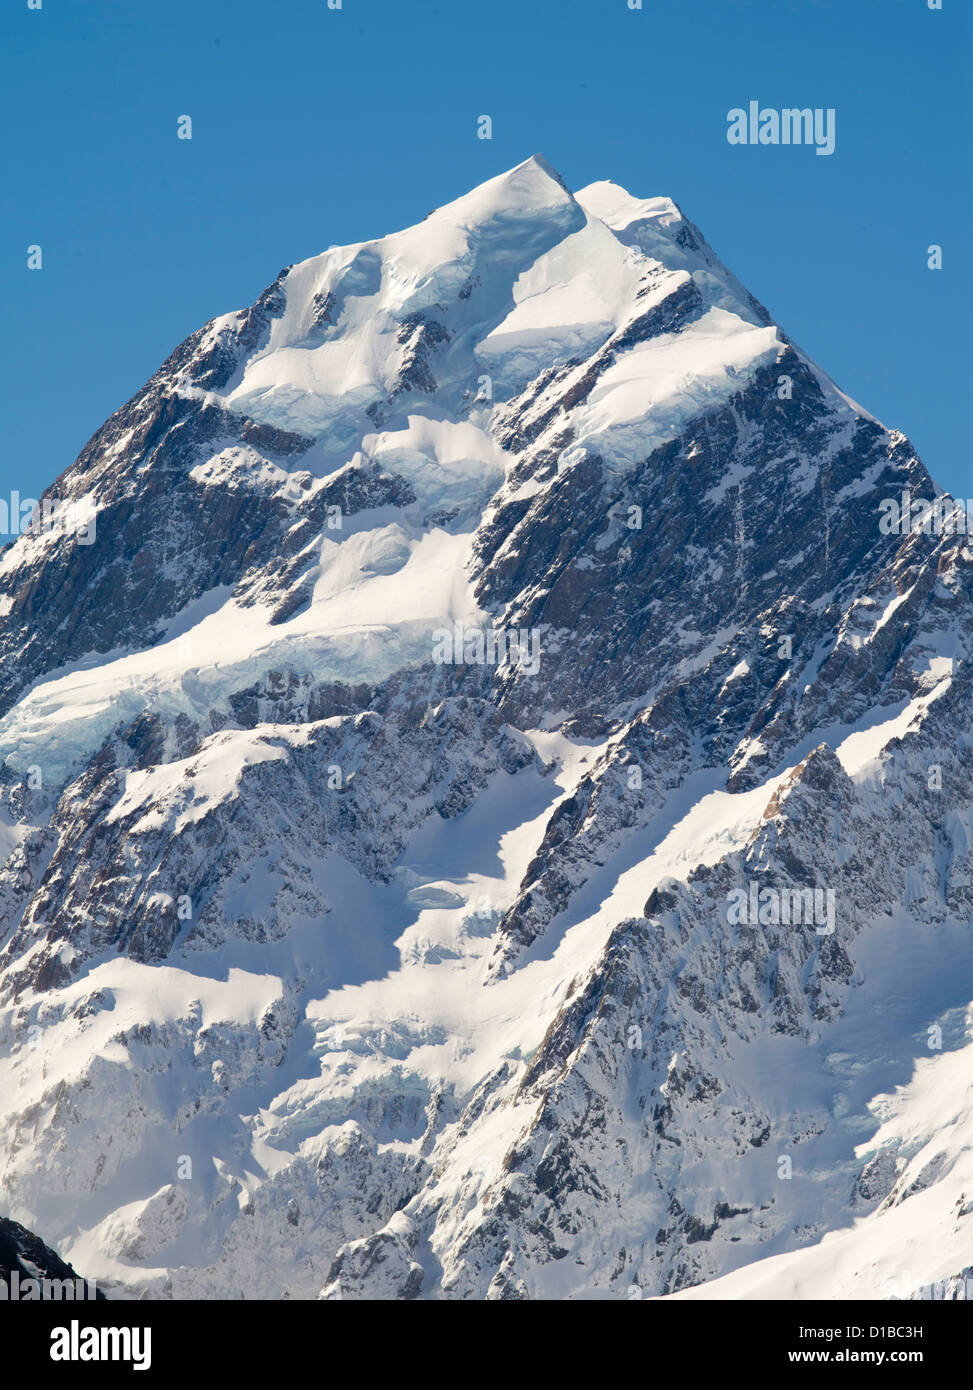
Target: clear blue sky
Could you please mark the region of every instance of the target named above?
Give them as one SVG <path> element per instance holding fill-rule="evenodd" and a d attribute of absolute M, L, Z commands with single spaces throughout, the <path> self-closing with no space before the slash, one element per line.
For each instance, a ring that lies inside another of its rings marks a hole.
<path fill-rule="evenodd" d="M 973 495 L 970 449 L 970 107 L 965 74 L 973 57 L 973 2 L 950 0 L 931 12 L 925 0 L 645 0 L 640 12 L 623 0 L 347 0 L 339 12 L 316 0 L 48 0 L 39 12 L 7 0 L 0 21 L 0 91 L 5 157 L 0 252 L 4 314 L 0 494 L 37 495 L 75 456 L 100 423 L 141 385 L 176 344 L 213 315 L 249 304 L 281 268 L 329 246 L 394 231 L 536 151 L 544 154 L 573 188 L 609 176 L 639 195 L 670 194 L 793 338 L 874 415 L 908 433 L 936 479 L 959 495 Z M 836 107 L 837 150 L 825 158 L 808 148 L 734 147 L 726 142 L 726 112 L 754 98 L 765 106 Z M 944 246 L 944 270 L 927 269 L 926 247 Z M 44 269 L 27 271 L 26 247 L 43 246 Z M 476 117 L 492 116 L 493 140 L 476 139 Z M 177 141 L 177 117 L 193 119 L 193 140 Z"/>

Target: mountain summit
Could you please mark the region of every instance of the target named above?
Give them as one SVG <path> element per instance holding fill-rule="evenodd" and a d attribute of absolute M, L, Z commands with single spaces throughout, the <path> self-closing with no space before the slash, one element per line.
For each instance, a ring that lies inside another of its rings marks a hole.
<path fill-rule="evenodd" d="M 972 557 L 964 536 L 879 526 L 883 501 L 938 494 L 908 441 L 849 400 L 728 271 L 675 203 L 599 182 L 573 193 L 538 155 L 401 232 L 288 266 L 249 308 L 214 319 L 185 341 L 44 495 L 48 514 L 91 517 L 90 533 L 39 523 L 0 556 L 0 1168 L 10 1215 L 39 1231 L 115 1296 L 469 1298 L 685 1296 L 864 1296 L 964 1275 L 973 1124 L 960 1082 L 969 1067 L 973 790 L 968 768 Z"/>

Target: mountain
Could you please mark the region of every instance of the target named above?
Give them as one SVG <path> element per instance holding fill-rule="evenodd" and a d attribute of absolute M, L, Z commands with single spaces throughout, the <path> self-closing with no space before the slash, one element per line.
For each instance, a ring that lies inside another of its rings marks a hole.
<path fill-rule="evenodd" d="M 730 273 L 675 203 L 598 182 L 575 193 L 537 156 L 398 233 L 288 266 L 250 308 L 212 321 L 185 341 L 44 495 L 49 515 L 87 523 L 38 524 L 0 555 L 0 1183 L 11 1214 L 43 1230 L 116 1297 L 429 1299 L 875 1296 L 963 1278 L 970 1263 L 973 833 L 969 730 L 973 573 L 965 535 L 881 527 L 882 503 L 941 496 L 908 441 L 849 400 Z"/>

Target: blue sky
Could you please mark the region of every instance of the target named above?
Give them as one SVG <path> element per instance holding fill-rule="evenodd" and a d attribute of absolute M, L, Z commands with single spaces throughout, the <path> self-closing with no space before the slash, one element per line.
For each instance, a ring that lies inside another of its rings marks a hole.
<path fill-rule="evenodd" d="M 328 247 L 393 231 L 537 151 L 544 154 L 573 188 L 609 176 L 640 196 L 673 196 L 725 261 L 800 345 L 873 414 L 908 433 L 936 480 L 959 495 L 973 495 L 968 420 L 970 394 L 970 115 L 964 71 L 973 55 L 971 0 L 946 0 L 937 12 L 924 0 L 644 0 L 641 12 L 620 0 L 344 0 L 339 11 L 318 0 L 43 0 L 41 11 L 9 0 L 0 19 L 0 93 L 6 161 L 0 241 L 5 328 L 2 336 L 4 429 L 0 494 L 37 495 L 75 456 L 104 419 L 138 389 L 176 344 L 210 317 L 249 304 L 282 267 Z M 763 106 L 835 107 L 837 144 L 830 158 L 803 147 L 736 147 L 726 143 L 727 111 L 755 99 Z M 29 244 L 43 246 L 43 270 L 26 270 Z M 928 270 L 926 249 L 943 245 L 943 271 Z M 491 115 L 493 140 L 476 139 L 476 119 Z M 177 140 L 177 118 L 193 119 L 193 140 Z"/>

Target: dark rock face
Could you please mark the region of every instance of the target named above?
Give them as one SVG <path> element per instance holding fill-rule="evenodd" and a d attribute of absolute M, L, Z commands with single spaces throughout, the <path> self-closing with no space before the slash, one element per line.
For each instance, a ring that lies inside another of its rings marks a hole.
<path fill-rule="evenodd" d="M 0 639 L 0 711 L 5 709 L 38 676 L 87 652 L 105 652 L 122 645 L 148 646 L 161 635 L 167 620 L 212 588 L 237 582 L 245 566 L 276 553 L 300 508 L 262 480 L 261 465 L 284 463 L 305 452 L 313 441 L 242 418 L 178 392 L 177 383 L 211 386 L 213 348 L 204 329 L 185 342 L 135 398 L 111 417 L 42 500 L 79 506 L 89 497 L 96 508 L 94 543 L 84 543 L 80 532 L 27 542 L 23 561 L 0 580 L 0 592 L 10 603 Z M 215 486 L 195 466 L 223 457 L 239 457 L 239 467 Z M 234 367 L 248 340 L 246 322 L 231 346 L 221 341 L 220 352 L 231 354 Z"/>
<path fill-rule="evenodd" d="M 20 1297 L 34 1299 L 43 1295 L 31 1287 L 28 1293 L 28 1285 L 42 1281 L 58 1281 L 57 1287 L 43 1293 L 44 1297 L 93 1299 L 104 1300 L 105 1294 L 90 1284 L 34 1234 L 16 1222 L 0 1217 L 0 1277 L 7 1287 L 9 1297 L 13 1286 L 12 1277 L 16 1274 L 20 1288 Z"/>
<path fill-rule="evenodd" d="M 856 598 L 872 574 L 894 564 L 898 538 L 880 536 L 875 520 L 880 498 L 909 485 L 917 493 L 930 483 L 912 452 L 863 420 L 846 443 L 839 446 L 842 433 L 809 370 L 787 353 L 721 410 L 707 416 L 690 432 L 653 453 L 619 488 L 595 459 L 562 473 L 520 515 L 499 516 L 479 543 L 483 568 L 476 591 L 483 601 L 505 607 L 509 623 L 571 633 L 571 661 L 563 660 L 541 685 L 522 679 L 501 691 L 504 708 L 531 722 L 541 716 L 544 700 L 575 709 L 599 704 L 606 711 L 673 682 L 673 670 L 687 655 L 679 635 L 690 626 L 701 633 L 735 631 L 740 652 L 754 659 L 751 689 L 739 696 L 750 712 L 770 696 L 787 667 L 775 654 L 780 638 L 790 636 L 794 661 L 805 660 L 842 617 L 839 605 L 820 605 L 836 589 Z M 797 491 L 793 482 L 795 459 L 833 455 L 816 488 Z M 775 379 L 786 372 L 795 381 L 795 399 L 776 401 Z M 853 487 L 854 497 L 830 517 L 834 494 Z M 641 508 L 641 525 L 634 530 L 624 524 L 630 507 Z M 739 486 L 725 486 L 728 469 L 742 477 Z M 853 486 L 860 477 L 875 480 L 859 490 Z M 717 729 L 703 726 L 704 737 L 717 737 Z M 782 602 L 781 578 L 787 582 L 786 602 Z"/>

